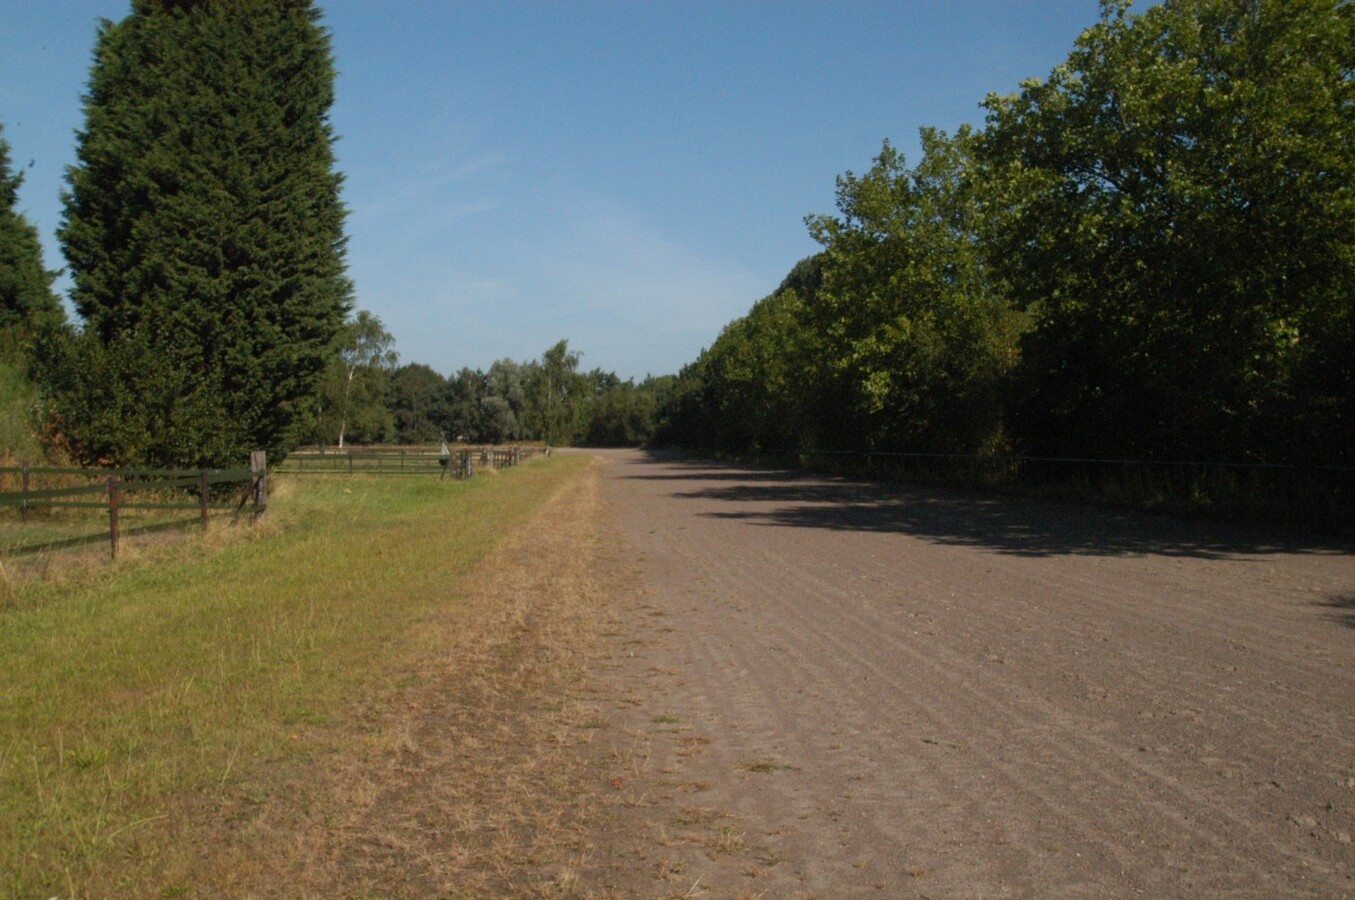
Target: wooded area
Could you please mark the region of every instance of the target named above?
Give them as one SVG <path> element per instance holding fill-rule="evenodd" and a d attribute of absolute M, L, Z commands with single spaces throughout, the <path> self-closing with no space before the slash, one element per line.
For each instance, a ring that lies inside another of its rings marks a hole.
<path fill-rule="evenodd" d="M 1349 468 L 1355 461 L 1355 6 L 1347 0 L 1180 0 L 1133 12 L 1125 0 L 1111 0 L 1050 75 L 983 100 L 984 123 L 948 133 L 925 127 L 913 165 L 887 140 L 866 171 L 837 179 L 837 212 L 805 219 L 820 247 L 678 375 L 627 381 L 600 369 L 580 371 L 580 353 L 562 339 L 533 361 L 502 360 L 445 376 L 420 363 L 403 364 L 377 315 L 355 308 L 344 262 L 343 214 L 328 118 L 335 69 L 313 2 L 178 3 L 138 0 L 128 18 L 100 29 L 61 232 L 80 322 L 67 324 L 32 228 L 15 209 L 18 182 L 0 138 L 0 311 L 7 404 L 22 413 L 49 454 L 81 463 L 198 466 L 237 464 L 249 448 L 266 447 L 277 462 L 299 444 L 541 441 L 617 445 L 657 442 L 728 451 L 944 453 Z"/>
<path fill-rule="evenodd" d="M 465 367 L 446 378 L 424 363 L 399 364 L 393 340 L 375 316 L 363 311 L 321 385 L 319 413 L 308 443 L 341 448 L 349 444 L 435 444 L 442 439 L 473 444 L 491 444 L 533 440 L 551 445 L 638 446 L 652 438 L 663 401 L 675 380 L 673 376 L 648 377 L 639 383 L 599 369 L 579 371 L 580 356 L 563 339 L 546 350 L 539 359 L 519 362 L 506 357 L 495 361 L 486 371 Z"/>
<path fill-rule="evenodd" d="M 784 449 L 943 452 L 1350 466 L 1355 457 L 1355 4 L 1323 0 L 1290 3 L 1195 0 L 1153 6 L 1140 16 L 1114 1 L 1047 79 L 1026 81 L 1017 94 L 987 97 L 984 127 L 921 132 L 922 158 L 913 167 L 887 142 L 867 172 L 838 178 L 838 213 L 806 219 L 823 251 L 796 266 L 777 290 L 727 327 L 714 344 L 682 372 L 663 439 L 730 450 Z"/>

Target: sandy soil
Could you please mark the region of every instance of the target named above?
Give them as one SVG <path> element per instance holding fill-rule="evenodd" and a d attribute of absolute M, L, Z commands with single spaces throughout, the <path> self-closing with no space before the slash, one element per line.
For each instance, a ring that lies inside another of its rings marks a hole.
<path fill-rule="evenodd" d="M 1355 556 L 1349 547 L 1281 532 L 756 470 L 606 452 L 602 493 L 618 543 L 641 560 L 616 627 L 607 632 L 588 703 L 604 725 L 594 743 L 607 764 L 598 787 L 613 803 L 581 886 L 611 896 L 909 897 L 1094 896 L 1355 896 Z"/>

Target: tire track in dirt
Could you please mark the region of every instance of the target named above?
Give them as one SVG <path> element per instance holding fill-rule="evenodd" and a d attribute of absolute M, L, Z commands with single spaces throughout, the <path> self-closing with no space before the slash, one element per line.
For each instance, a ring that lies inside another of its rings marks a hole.
<path fill-rule="evenodd" d="M 828 479 L 610 453 L 604 485 L 622 534 L 642 560 L 643 579 L 612 651 L 610 732 L 632 796 L 611 853 L 598 860 L 600 882 L 623 895 L 820 896 L 1192 895 L 1201 894 L 1355 896 L 1355 632 L 1329 610 L 1355 587 L 1355 558 L 1348 548 L 1282 535 L 1052 505 L 893 490 Z"/>

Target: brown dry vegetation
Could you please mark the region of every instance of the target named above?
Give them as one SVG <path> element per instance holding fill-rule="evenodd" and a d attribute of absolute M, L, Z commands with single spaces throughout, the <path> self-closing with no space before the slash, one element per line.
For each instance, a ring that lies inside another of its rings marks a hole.
<path fill-rule="evenodd" d="M 729 812 L 700 802 L 710 783 L 684 782 L 659 758 L 699 756 L 711 740 L 671 715 L 644 716 L 648 672 L 632 677 L 636 653 L 654 641 L 638 637 L 633 620 L 651 615 L 637 562 L 600 497 L 601 463 L 595 460 L 465 578 L 459 602 L 433 609 L 407 634 L 383 688 L 355 704 L 345 722 L 327 722 L 326 733 L 348 733 L 348 743 L 278 775 L 259 803 L 238 797 L 232 808 L 211 811 L 224 826 L 212 840 L 222 849 L 201 860 L 194 885 L 210 894 L 369 897 L 576 897 L 599 898 L 711 896 L 687 862 L 693 853 L 755 887 L 763 868 L 778 863 L 773 850 L 745 839 L 744 826 Z M 762 897 L 749 887 L 713 896 Z M 773 771 L 782 767 L 754 759 L 751 772 Z"/>
<path fill-rule="evenodd" d="M 466 578 L 462 602 L 430 612 L 408 636 L 389 689 L 351 709 L 352 746 L 326 760 L 323 769 L 298 769 L 278 796 L 234 825 L 229 843 L 233 850 L 214 859 L 208 882 L 214 891 L 319 896 L 575 896 L 590 853 L 589 830 L 600 809 L 593 790 L 598 772 L 595 755 L 579 750 L 592 741 L 595 729 L 581 709 L 573 690 L 585 677 L 589 655 L 615 583 L 595 577 L 616 551 L 601 542 L 597 473 L 591 470 L 570 484 Z"/>
<path fill-rule="evenodd" d="M 110 895 L 128 871 L 164 896 L 437 897 L 737 897 L 1281 894 L 1348 895 L 1355 880 L 1355 762 L 1349 757 L 1351 548 L 1282 535 L 1044 505 L 895 489 L 811 476 L 669 462 L 618 452 L 598 459 L 571 457 L 480 480 L 453 508 L 540 491 L 506 537 L 487 537 L 479 563 L 459 570 L 428 557 L 456 541 L 403 550 L 398 532 L 342 577 L 363 597 L 392 582 L 437 596 L 396 613 L 371 666 L 339 681 L 347 701 L 285 711 L 285 730 L 260 726 L 235 761 L 212 757 L 217 788 L 178 791 L 149 818 L 107 822 L 106 854 L 66 895 Z M 472 535 L 475 517 L 459 521 L 458 541 Z"/>
<path fill-rule="evenodd" d="M 356 480 L 280 484 L 266 540 L 193 540 L 141 551 L 141 558 L 22 585 L 2 624 L 0 658 L 8 675 L 0 695 L 0 895 L 27 896 L 503 896 L 573 892 L 585 856 L 593 758 L 577 750 L 594 736 L 571 696 L 605 605 L 592 570 L 609 550 L 598 541 L 597 480 L 584 458 L 526 466 L 462 483 Z"/>

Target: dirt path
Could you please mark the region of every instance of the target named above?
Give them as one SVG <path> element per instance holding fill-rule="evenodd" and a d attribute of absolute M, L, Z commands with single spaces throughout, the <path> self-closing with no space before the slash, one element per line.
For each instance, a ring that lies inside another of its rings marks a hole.
<path fill-rule="evenodd" d="M 602 759 L 593 746 L 599 723 L 570 695 L 589 680 L 589 666 L 616 602 L 607 590 L 634 567 L 604 535 L 597 464 L 568 481 L 466 576 L 449 584 L 444 602 L 434 605 L 409 633 L 382 651 L 389 671 L 354 700 L 348 717 L 326 725 L 335 735 L 302 770 L 276 777 L 253 801 L 230 809 L 223 843 L 193 874 L 201 896 L 316 898 L 433 898 L 576 897 L 587 895 L 577 875 L 592 851 L 591 823 L 606 816 L 612 793 L 597 790 Z M 298 729 L 308 744 L 324 738 Z"/>
<path fill-rule="evenodd" d="M 1355 555 L 1347 548 L 1252 530 L 1068 507 L 873 487 L 843 481 L 612 453 L 603 468 L 603 497 L 624 541 L 638 552 L 642 569 L 618 627 L 609 633 L 592 706 L 602 720 L 617 813 L 585 880 L 596 893 L 630 896 L 848 897 L 853 896 L 1355 896 Z"/>

